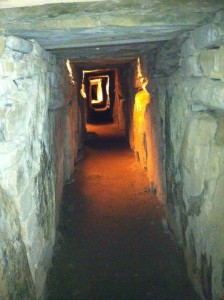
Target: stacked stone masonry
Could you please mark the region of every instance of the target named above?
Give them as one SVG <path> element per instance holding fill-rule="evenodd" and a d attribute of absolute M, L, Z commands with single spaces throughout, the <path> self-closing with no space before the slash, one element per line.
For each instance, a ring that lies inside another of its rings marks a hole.
<path fill-rule="evenodd" d="M 224 12 L 220 12 L 216 15 L 213 23 L 201 26 L 186 36 L 182 37 L 172 42 L 176 47 L 178 59 L 176 66 L 171 68 L 166 63 L 170 55 L 169 50 L 163 49 L 157 56 L 157 76 L 156 81 L 162 92 L 158 97 L 159 106 L 165 105 L 165 111 L 161 116 L 163 120 L 166 143 L 166 150 L 164 154 L 166 158 L 167 204 L 166 208 L 170 227 L 181 241 L 184 249 L 189 275 L 202 299 L 211 300 L 219 300 L 224 298 L 224 221 L 223 217 L 224 213 L 224 125 L 224 24 Z"/>
<path fill-rule="evenodd" d="M 151 53 L 150 55 L 144 55 L 120 68 L 116 72 L 115 80 L 116 88 L 114 111 L 114 122 L 124 130 L 129 141 L 130 146 L 140 164 L 145 170 L 149 180 L 149 188 L 154 194 L 155 192 L 161 202 L 165 202 L 165 187 L 164 166 L 162 154 L 163 134 L 160 128 L 160 114 L 156 113 L 160 110 L 164 110 L 164 105 L 158 108 L 158 102 L 154 101 L 157 91 L 154 90 L 155 84 L 151 75 L 153 70 L 151 67 L 149 62 Z M 144 89 L 141 81 L 147 83 Z"/>
<path fill-rule="evenodd" d="M 79 113 L 76 87 L 75 83 L 71 83 L 65 63 L 57 60 L 55 56 L 41 48 L 33 39 L 28 41 L 12 36 L 2 37 L 0 39 L 0 200 L 0 229 L 1 233 L 0 246 L 0 299 L 39 299 L 43 297 L 46 275 L 51 262 L 53 247 L 63 185 L 73 174 L 75 161 L 77 156 L 80 125 L 78 113 Z"/>

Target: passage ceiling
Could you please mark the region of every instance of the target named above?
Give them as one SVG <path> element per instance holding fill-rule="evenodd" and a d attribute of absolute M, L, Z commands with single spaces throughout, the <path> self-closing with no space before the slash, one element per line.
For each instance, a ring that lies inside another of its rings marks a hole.
<path fill-rule="evenodd" d="M 214 0 L 142 0 L 104 0 L 96 1 L 88 0 L 84 1 L 37 0 L 22 1 L 14 0 L 0 0 L 0 35 L 14 35 L 28 39 L 35 39 L 45 48 L 62 57 L 80 61 L 98 59 L 112 61 L 126 60 L 131 59 L 142 53 L 145 53 L 160 46 L 164 42 L 172 39 L 181 33 L 192 29 L 199 25 L 209 21 L 219 9 L 224 9 L 224 1 Z"/>

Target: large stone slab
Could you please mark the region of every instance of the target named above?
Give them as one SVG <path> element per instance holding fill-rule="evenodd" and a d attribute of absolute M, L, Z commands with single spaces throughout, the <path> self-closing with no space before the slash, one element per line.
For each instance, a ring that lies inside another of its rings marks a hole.
<path fill-rule="evenodd" d="M 224 108 L 224 83 L 221 81 L 217 81 L 211 80 L 207 78 L 200 78 L 194 80 L 192 92 L 192 101 L 193 103 L 202 104 L 207 107 L 211 109 L 219 110 L 223 110 Z"/>
<path fill-rule="evenodd" d="M 10 299 L 14 300 L 19 299 L 28 299 L 35 300 L 36 298 L 31 275 L 27 258 L 26 249 L 21 236 L 20 225 L 19 220 L 18 213 L 15 207 L 11 198 L 0 188 L 0 200 L 1 198 L 0 209 L 1 218 L 0 227 L 0 232 L 1 236 L 0 243 L 0 299 Z"/>
<path fill-rule="evenodd" d="M 192 77 L 190 76 L 201 77 L 202 75 L 202 73 L 200 67 L 198 63 L 198 56 L 194 55 L 196 56 L 191 56 L 187 58 L 182 58 L 180 64 L 183 73 L 184 72 L 187 76 Z"/>
<path fill-rule="evenodd" d="M 82 54 L 82 48 L 86 53 L 86 47 L 91 55 L 100 47 L 101 59 L 106 51 L 108 56 L 108 49 L 104 49 L 105 46 L 113 46 L 109 54 L 113 57 L 113 53 L 116 52 L 125 57 L 120 46 L 129 46 L 129 58 L 131 53 L 136 56 L 136 51 L 132 51 L 133 46 L 137 45 L 142 53 L 146 43 L 154 48 L 159 47 L 161 42 L 173 39 L 183 32 L 194 28 L 206 20 L 210 19 L 217 10 L 224 7 L 222 0 L 207 0 L 191 1 L 187 3 L 176 0 L 159 2 L 156 0 L 140 2 L 136 0 L 124 1 L 120 0 L 114 1 L 68 1 L 71 3 L 58 3 L 28 7 L 5 9 L 0 10 L 1 27 L 0 34 L 9 34 L 28 39 L 35 39 L 46 49 L 54 49 L 62 57 L 70 57 L 77 58 Z M 73 50 L 77 48 L 77 55 Z M 19 5 L 25 6 L 26 2 Z"/>
<path fill-rule="evenodd" d="M 6 40 L 6 47 L 10 48 L 12 50 L 17 51 L 22 53 L 27 54 L 31 52 L 33 48 L 33 44 L 30 42 L 20 38 L 13 36 L 8 36 Z"/>
<path fill-rule="evenodd" d="M 191 33 L 192 40 L 195 47 L 201 49 L 205 48 L 216 47 L 220 45 L 224 42 L 224 31 L 219 25 L 213 24 L 208 24 L 198 28 Z"/>
<path fill-rule="evenodd" d="M 184 190 L 184 194 L 186 202 L 186 206 L 190 205 L 189 204 L 189 198 L 193 196 L 195 197 L 201 194 L 204 188 L 204 183 L 206 172 L 209 154 L 211 141 L 212 141 L 216 132 L 217 126 L 217 122 L 215 118 L 210 115 L 206 113 L 197 113 L 192 116 L 192 120 L 190 122 L 186 131 L 182 146 L 181 153 L 181 158 L 183 180 Z"/>
<path fill-rule="evenodd" d="M 223 46 L 218 49 L 209 50 L 201 52 L 199 56 L 199 60 L 198 62 L 201 69 L 204 75 L 212 79 L 220 79 L 224 82 L 224 46 Z"/>

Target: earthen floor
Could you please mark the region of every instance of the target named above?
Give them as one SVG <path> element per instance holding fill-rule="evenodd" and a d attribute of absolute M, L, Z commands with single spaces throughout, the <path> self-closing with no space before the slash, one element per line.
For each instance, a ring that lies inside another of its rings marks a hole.
<path fill-rule="evenodd" d="M 88 125 L 88 139 L 85 149 L 85 156 L 76 166 L 74 182 L 65 187 L 57 241 L 53 258 L 53 266 L 50 271 L 47 282 L 49 300 L 67 300 L 71 299 L 86 300 L 192 300 L 198 299 L 187 277 L 182 251 L 165 228 L 163 209 L 155 196 L 150 193 L 146 173 L 135 160 L 134 156 L 123 136 L 122 132 L 114 124 L 105 124 L 103 125 Z"/>

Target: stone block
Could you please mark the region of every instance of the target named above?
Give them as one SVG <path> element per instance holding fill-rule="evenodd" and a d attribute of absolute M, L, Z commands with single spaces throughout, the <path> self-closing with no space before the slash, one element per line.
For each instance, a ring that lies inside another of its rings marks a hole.
<path fill-rule="evenodd" d="M 65 104 L 65 99 L 63 93 L 62 95 L 62 91 L 60 91 L 56 88 L 52 88 L 51 91 L 51 96 L 49 105 L 49 109 L 58 109 L 64 106 Z"/>
<path fill-rule="evenodd" d="M 191 32 L 191 36 L 193 43 L 195 47 L 201 49 L 215 47 L 220 46 L 224 41 L 224 30 L 219 26 L 215 24 L 207 24 L 205 25 L 204 25 Z"/>
<path fill-rule="evenodd" d="M 44 51 L 45 51 L 35 40 L 31 39 L 30 42 L 32 42 L 33 46 L 32 54 L 35 56 L 39 56 L 38 57 L 42 56 Z"/>
<path fill-rule="evenodd" d="M 51 65 L 51 71 L 57 74 L 60 74 L 61 72 L 61 70 L 58 65 Z"/>
<path fill-rule="evenodd" d="M 57 59 L 56 55 L 53 55 L 52 53 L 50 62 L 52 65 L 56 65 L 57 61 Z"/>
<path fill-rule="evenodd" d="M 0 37 L 0 55 L 4 52 L 6 44 L 5 37 L 1 36 Z"/>
<path fill-rule="evenodd" d="M 14 71 L 13 78 L 15 79 L 19 79 L 28 77 L 32 77 L 35 73 L 36 71 L 33 63 L 21 61 L 17 61 L 19 62 L 14 63 Z"/>
<path fill-rule="evenodd" d="M 49 77 L 51 87 L 52 87 L 56 88 L 58 84 L 57 76 L 56 73 L 52 72 L 48 72 L 48 79 Z"/>
<path fill-rule="evenodd" d="M 4 62 L 0 61 L 0 77 L 4 77 L 4 72 L 3 63 Z"/>
<path fill-rule="evenodd" d="M 24 60 L 24 54 L 20 52 L 16 51 L 13 51 L 13 55 L 12 56 L 14 61 L 17 61 Z"/>
<path fill-rule="evenodd" d="M 49 63 L 51 59 L 51 53 L 50 52 L 45 50 L 42 55 L 42 57 L 43 59 L 48 61 Z"/>
<path fill-rule="evenodd" d="M 202 76 L 202 74 L 200 68 L 198 64 L 198 57 L 196 56 L 191 56 L 187 58 L 182 58 L 180 62 L 181 67 L 183 68 L 183 72 L 184 72 L 189 76 L 194 76 L 198 77 Z"/>
<path fill-rule="evenodd" d="M 14 82 L 10 79 L 5 78 L 1 80 L 0 89 L 0 96 L 2 97 L 6 97 L 11 94 L 18 92 L 18 88 Z"/>
<path fill-rule="evenodd" d="M 191 105 L 191 109 L 193 112 L 208 111 L 208 108 L 205 106 L 201 104 L 199 104 L 195 103 L 197 104 L 193 104 Z"/>
<path fill-rule="evenodd" d="M 0 186 L 0 200 L 1 198 L 0 211 L 1 218 L 0 227 L 1 236 L 0 243 L 0 276 L 1 280 L 0 299 L 14 299 L 18 298 L 25 299 L 36 299 L 32 280 L 26 254 L 26 249 L 22 240 L 21 237 L 20 227 L 18 215 L 16 208 L 15 208 L 13 199 L 9 197 L 5 191 L 4 192 Z"/>
<path fill-rule="evenodd" d="M 221 115 L 218 122 L 218 126 L 215 138 L 215 142 L 217 146 L 221 146 L 224 147 L 224 119 Z"/>
<path fill-rule="evenodd" d="M 32 192 L 33 187 L 33 183 L 31 180 L 31 182 L 26 189 L 24 184 L 23 189 L 23 191 L 19 197 L 17 198 L 16 203 L 17 209 L 19 214 L 20 222 L 25 222 L 35 209 L 35 202 L 33 196 L 33 190 Z"/>
<path fill-rule="evenodd" d="M 204 75 L 212 79 L 220 79 L 224 81 L 224 48 L 223 46 L 219 48 L 221 49 L 214 49 L 201 52 L 199 56 L 199 64 L 202 71 Z"/>
<path fill-rule="evenodd" d="M 14 62 L 12 61 L 8 61 L 4 63 L 4 70 L 5 76 L 9 76 L 13 73 L 14 69 Z"/>
<path fill-rule="evenodd" d="M 15 142 L 1 142 L 0 151 L 1 161 L 0 168 L 0 172 L 11 167 L 16 164 L 16 163 L 20 158 L 24 149 L 25 145 L 20 144 L 16 144 L 19 142 L 17 141 L 13 141 Z"/>
<path fill-rule="evenodd" d="M 33 47 L 33 43 L 31 42 L 18 37 L 12 36 L 8 36 L 6 42 L 6 47 L 7 47 L 12 50 L 20 52 L 24 54 L 27 54 L 32 52 Z"/>
<path fill-rule="evenodd" d="M 207 113 L 200 112 L 193 115 L 187 130 L 185 134 L 182 146 L 181 155 L 182 159 L 181 163 L 182 167 L 182 175 L 184 187 L 184 198 L 188 201 L 190 197 L 194 197 L 198 196 L 203 192 L 204 186 L 204 182 L 206 174 L 207 165 L 209 154 L 211 141 L 212 141 L 216 132 L 217 126 L 217 122 L 215 118 Z M 186 205 L 190 204 L 187 201 Z"/>
<path fill-rule="evenodd" d="M 212 80 L 207 78 L 202 78 L 200 79 L 195 79 L 191 95 L 193 104 L 194 103 L 201 104 L 215 110 L 224 109 L 224 83 L 221 81 Z"/>
<path fill-rule="evenodd" d="M 196 55 L 199 53 L 199 50 L 195 48 L 192 38 L 190 38 L 186 40 L 181 47 L 181 56 L 183 57 L 187 57 L 191 56 Z"/>
<path fill-rule="evenodd" d="M 220 25 L 224 24 L 224 11 L 222 10 L 221 10 L 217 12 L 214 18 L 213 23 L 218 24 L 222 24 Z"/>
<path fill-rule="evenodd" d="M 14 61 L 12 60 L 6 60 L 0 59 L 0 76 L 5 76 L 3 77 L 11 76 L 13 75 L 14 69 Z"/>
<path fill-rule="evenodd" d="M 0 231 L 7 234 L 0 238 L 0 275 L 3 279 L 3 284 L 8 284 L 3 299 L 11 298 L 7 290 L 9 286 L 9 292 L 19 291 L 22 299 L 41 299 L 47 271 L 52 255 L 52 248 L 55 237 L 55 213 L 58 213 L 64 180 L 64 162 L 65 152 L 64 148 L 57 145 L 64 145 L 64 125 L 65 117 L 63 113 L 65 109 L 60 109 L 51 113 L 52 118 L 48 120 L 47 111 L 48 104 L 51 98 L 53 102 L 54 108 L 60 108 L 65 105 L 64 100 L 70 87 L 64 78 L 64 68 L 54 64 L 56 58 L 49 53 L 50 63 L 40 56 L 41 48 L 33 44 L 33 51 L 28 54 L 7 47 L 0 59 L 0 71 L 2 75 L 0 87 L 0 212 L 2 222 L 0 222 Z M 68 117 L 68 126 L 73 128 L 67 147 L 68 160 L 72 173 L 78 149 L 77 136 L 81 122 L 78 116 L 78 105 Z M 12 242 L 8 248 L 11 253 L 6 253 L 9 264 L 4 264 L 2 257 L 6 254 L 1 250 L 5 247 L 4 240 L 8 243 L 7 237 L 9 233 L 3 226 L 13 226 L 13 229 L 17 229 L 20 236 L 22 251 L 14 251 Z M 17 219 L 9 210 L 3 217 L 1 209 L 4 197 L 1 193 L 1 188 L 11 196 L 10 201 L 6 202 L 7 206 L 11 204 L 16 205 Z M 20 269 L 22 275 L 18 278 L 14 278 L 14 273 L 13 265 L 18 275 Z M 53 86 L 52 95 L 50 95 L 50 79 Z M 4 269 L 4 276 L 1 272 L 2 265 Z M 47 74 L 48 67 L 52 73 Z M 15 220 L 19 221 L 15 227 Z M 26 291 L 27 287 L 33 291 Z M 73 104 L 79 104 L 75 100 Z M 72 109 L 69 105 L 68 110 Z M 2 295 L 0 290 L 0 299 Z M 1 142 L 1 134 L 3 137 Z"/>

